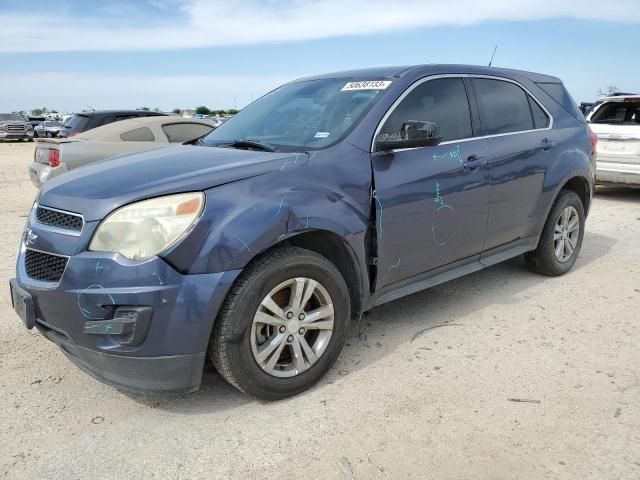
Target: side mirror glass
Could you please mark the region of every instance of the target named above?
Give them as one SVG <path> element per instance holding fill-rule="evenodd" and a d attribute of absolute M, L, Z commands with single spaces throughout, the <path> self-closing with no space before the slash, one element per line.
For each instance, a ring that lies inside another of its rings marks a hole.
<path fill-rule="evenodd" d="M 395 133 L 380 133 L 376 139 L 376 151 L 389 151 L 398 149 L 411 148 L 430 146 L 436 146 L 442 141 L 442 137 L 439 125 L 435 122 L 423 121 L 407 121 L 402 124 L 399 132 Z"/>

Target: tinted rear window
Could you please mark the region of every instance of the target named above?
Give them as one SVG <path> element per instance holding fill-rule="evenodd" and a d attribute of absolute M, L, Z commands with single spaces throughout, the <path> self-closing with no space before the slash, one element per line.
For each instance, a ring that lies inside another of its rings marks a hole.
<path fill-rule="evenodd" d="M 640 125 L 640 101 L 638 102 L 606 102 L 601 105 L 594 114 L 590 121 L 591 123 L 604 124 L 636 125 Z"/>
<path fill-rule="evenodd" d="M 582 122 L 585 122 L 584 116 L 578 107 L 577 103 L 573 99 L 562 83 L 537 83 L 536 85 L 539 87 L 550 96 L 569 113 L 575 118 Z"/>
<path fill-rule="evenodd" d="M 474 84 L 477 94 L 483 122 L 484 134 L 489 135 L 534 130 L 534 123 L 527 93 L 517 85 L 506 81 L 487 79 L 473 79 Z"/>
<path fill-rule="evenodd" d="M 69 130 L 75 132 L 82 132 L 86 127 L 88 123 L 89 119 L 87 116 L 81 115 L 75 115 L 68 120 L 68 121 L 64 126 L 65 130 Z"/>

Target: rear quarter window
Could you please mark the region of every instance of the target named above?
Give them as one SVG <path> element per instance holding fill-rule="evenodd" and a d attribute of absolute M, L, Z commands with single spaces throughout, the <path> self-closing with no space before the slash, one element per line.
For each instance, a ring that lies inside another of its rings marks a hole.
<path fill-rule="evenodd" d="M 558 104 L 575 118 L 581 122 L 585 122 L 584 116 L 578 106 L 562 83 L 537 83 L 535 84 L 551 97 Z"/>
<path fill-rule="evenodd" d="M 207 134 L 213 130 L 214 127 L 195 123 L 177 123 L 173 124 L 168 124 L 161 126 L 170 143 L 181 143 L 195 139 Z"/>
<path fill-rule="evenodd" d="M 152 142 L 156 140 L 151 130 L 147 127 L 142 127 L 136 129 L 125 132 L 120 135 L 120 139 L 123 141 L 148 141 Z"/>

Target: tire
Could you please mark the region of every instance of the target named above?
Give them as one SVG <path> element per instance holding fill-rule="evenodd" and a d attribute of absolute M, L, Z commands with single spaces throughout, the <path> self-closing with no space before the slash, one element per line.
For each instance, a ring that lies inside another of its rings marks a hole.
<path fill-rule="evenodd" d="M 565 274 L 571 269 L 579 254 L 583 240 L 585 220 L 584 206 L 578 195 L 568 190 L 561 190 L 546 221 L 541 235 L 536 250 L 525 254 L 525 261 L 528 268 L 534 272 L 550 276 L 559 276 Z M 567 234 L 568 230 L 563 233 L 561 222 L 565 221 L 560 217 L 567 212 L 573 218 L 577 216 L 577 224 L 579 229 L 577 234 L 571 233 Z M 558 258 L 556 234 L 560 235 L 559 241 L 566 241 L 567 248 L 560 248 L 562 256 L 567 256 L 566 260 Z M 569 254 L 568 250 L 569 246 L 574 249 Z"/>
<path fill-rule="evenodd" d="M 265 400 L 277 400 L 298 394 L 315 384 L 334 363 L 343 347 L 350 323 L 350 301 L 346 283 L 337 268 L 324 257 L 311 251 L 295 247 L 279 248 L 252 261 L 241 274 L 229 293 L 215 322 L 209 346 L 209 355 L 218 372 L 230 383 L 246 394 Z M 308 290 L 313 292 L 308 302 L 302 305 L 302 310 L 290 309 L 302 313 L 319 312 L 321 306 L 333 312 L 328 321 L 319 319 L 316 323 L 301 323 L 296 316 L 282 324 L 267 325 L 256 321 L 264 312 L 279 322 L 286 316 L 294 289 L 285 286 L 289 281 L 304 293 Z M 277 343 L 278 338 L 283 338 L 284 346 L 278 348 L 259 365 L 260 349 Z M 274 315 L 263 306 L 268 296 L 283 309 L 280 316 Z M 299 338 L 304 337 L 305 344 L 314 351 L 311 357 Z M 326 327 L 333 319 L 331 331 Z M 300 356 L 294 356 L 296 345 Z M 262 344 L 257 343 L 262 338 L 266 338 Z M 317 286 L 308 287 L 317 281 Z M 270 367 L 265 363 L 276 363 Z M 282 291 L 287 297 L 279 296 Z"/>

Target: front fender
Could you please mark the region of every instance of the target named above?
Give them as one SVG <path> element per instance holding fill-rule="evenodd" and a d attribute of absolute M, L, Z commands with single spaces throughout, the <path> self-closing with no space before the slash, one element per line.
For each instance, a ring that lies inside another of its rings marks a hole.
<path fill-rule="evenodd" d="M 179 245 L 163 257 L 182 273 L 200 274 L 242 269 L 257 255 L 293 235 L 304 232 L 318 230 L 332 232 L 347 241 L 358 258 L 359 264 L 364 265 L 364 239 L 368 223 L 368 210 L 354 200 L 334 192 L 320 181 L 313 182 L 278 172 L 227 184 L 206 191 L 206 206 L 203 216 L 192 233 Z"/>

